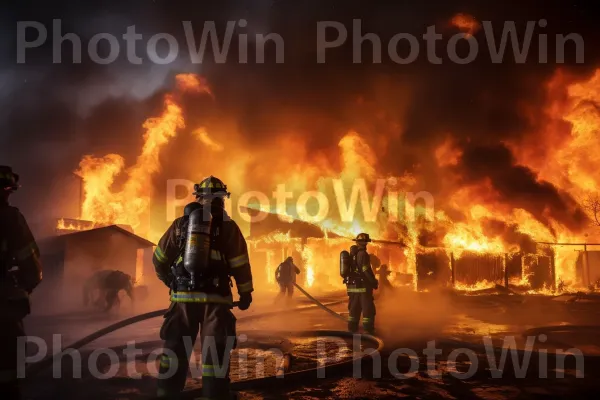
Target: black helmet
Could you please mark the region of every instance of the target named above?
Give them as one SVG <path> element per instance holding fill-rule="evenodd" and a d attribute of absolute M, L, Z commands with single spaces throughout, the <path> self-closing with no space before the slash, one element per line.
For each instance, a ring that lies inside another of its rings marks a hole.
<path fill-rule="evenodd" d="M 19 180 L 19 176 L 13 172 L 11 167 L 5 166 L 0 166 L 0 187 L 3 191 L 12 192 L 18 189 L 21 186 L 18 184 Z"/>
<path fill-rule="evenodd" d="M 352 240 L 358 243 L 366 243 L 371 242 L 370 236 L 366 233 L 359 233 L 356 238 Z"/>
<path fill-rule="evenodd" d="M 194 196 L 199 197 L 205 195 L 220 195 L 228 197 L 231 195 L 227 190 L 227 186 L 219 179 L 211 175 L 198 184 L 194 184 Z"/>

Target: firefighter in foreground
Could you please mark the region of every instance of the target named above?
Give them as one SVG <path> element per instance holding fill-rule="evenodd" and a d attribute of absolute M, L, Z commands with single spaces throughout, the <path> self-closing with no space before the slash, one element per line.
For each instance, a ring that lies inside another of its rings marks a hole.
<path fill-rule="evenodd" d="M 371 241 L 368 234 L 364 233 L 360 233 L 354 240 L 357 244 L 351 247 L 350 252 L 346 251 L 342 251 L 340 257 L 340 273 L 347 287 L 347 291 L 349 298 L 349 303 L 348 308 L 349 312 L 348 325 L 348 330 L 354 333 L 358 331 L 359 321 L 362 313 L 362 322 L 364 331 L 370 334 L 374 334 L 375 315 L 376 311 L 373 294 L 373 290 L 378 289 L 378 282 L 371 267 L 370 257 L 367 251 L 367 244 Z"/>
<path fill-rule="evenodd" d="M 85 307 L 91 303 L 95 306 L 102 309 L 106 312 L 110 311 L 114 307 L 120 305 L 120 300 L 118 295 L 121 290 L 125 291 L 133 303 L 134 298 L 133 279 L 130 275 L 118 270 L 102 270 L 97 272 L 85 282 L 83 292 L 83 299 Z"/>
<path fill-rule="evenodd" d="M 238 309 L 247 310 L 252 302 L 253 283 L 246 242 L 237 224 L 229 217 L 224 208 L 224 199 L 230 195 L 225 184 L 217 178 L 211 176 L 195 186 L 196 201 L 185 208 L 183 217 L 177 218 L 160 240 L 153 256 L 153 260 L 158 277 L 171 288 L 171 305 L 164 317 L 164 322 L 160 332 L 165 351 L 160 360 L 160 372 L 165 378 L 159 379 L 158 397 L 175 398 L 184 388 L 193 345 L 199 332 L 202 346 L 202 390 L 204 399 L 223 399 L 236 398 L 230 392 L 229 369 L 229 353 L 236 345 L 236 320 L 231 310 L 233 304 L 231 276 L 235 279 L 240 298 Z"/>
<path fill-rule="evenodd" d="M 32 234 L 25 219 L 18 209 L 10 206 L 8 200 L 10 194 L 19 188 L 19 176 L 13 173 L 10 167 L 0 166 L 0 327 L 0 393 L 2 399 L 20 399 L 17 377 L 18 356 L 17 351 L 17 338 L 25 335 L 23 324 L 23 318 L 30 313 L 29 295 L 42 280 L 42 268 L 39 259 L 39 251 Z"/>
<path fill-rule="evenodd" d="M 300 274 L 300 270 L 294 263 L 292 257 L 287 257 L 286 260 L 277 267 L 275 275 L 275 278 L 280 288 L 280 292 L 277 296 L 276 301 L 277 303 L 287 292 L 287 297 L 288 301 L 292 298 L 294 290 L 294 285 L 296 282 L 296 275 Z"/>

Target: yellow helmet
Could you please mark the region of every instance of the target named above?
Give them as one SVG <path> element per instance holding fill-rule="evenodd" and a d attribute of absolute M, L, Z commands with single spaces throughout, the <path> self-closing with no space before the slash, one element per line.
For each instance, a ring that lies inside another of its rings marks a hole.
<path fill-rule="evenodd" d="M 367 243 L 367 242 L 371 242 L 371 240 L 368 233 L 361 233 L 357 235 L 357 237 L 352 241 Z"/>
<path fill-rule="evenodd" d="M 227 186 L 219 179 L 211 175 L 198 184 L 194 184 L 194 196 L 199 197 L 205 195 L 220 195 L 228 197 L 231 195 L 227 190 Z"/>

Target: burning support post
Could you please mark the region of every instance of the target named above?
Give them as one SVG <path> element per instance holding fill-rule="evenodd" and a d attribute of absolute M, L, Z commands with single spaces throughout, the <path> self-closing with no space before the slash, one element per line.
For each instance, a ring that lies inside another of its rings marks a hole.
<path fill-rule="evenodd" d="M 587 249 L 587 244 L 588 243 L 584 244 L 583 265 L 583 270 L 582 274 L 583 274 L 584 285 L 589 286 L 590 286 L 591 283 L 589 265 L 589 261 Z"/>
<path fill-rule="evenodd" d="M 551 258 L 550 260 L 551 264 L 551 272 L 552 286 L 553 292 L 556 292 L 556 253 L 555 249 L 552 249 Z"/>
<path fill-rule="evenodd" d="M 450 255 L 451 273 L 452 283 L 452 287 L 455 288 L 456 279 L 455 268 L 455 260 L 454 255 L 452 252 Z"/>
<path fill-rule="evenodd" d="M 507 290 L 509 287 L 509 280 L 508 261 L 508 253 L 505 253 L 504 256 L 504 285 Z"/>

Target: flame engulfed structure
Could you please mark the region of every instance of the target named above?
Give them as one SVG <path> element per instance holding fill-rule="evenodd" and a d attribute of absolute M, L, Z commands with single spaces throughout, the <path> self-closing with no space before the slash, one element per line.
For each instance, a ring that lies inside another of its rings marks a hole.
<path fill-rule="evenodd" d="M 394 274 L 416 274 L 416 256 L 437 247 L 459 259 L 463 253 L 502 254 L 524 251 L 523 246 L 536 242 L 582 242 L 584 233 L 594 234 L 586 224 L 590 216 L 578 214 L 586 197 L 596 193 L 599 183 L 600 152 L 591 149 L 600 149 L 600 111 L 600 70 L 587 82 L 576 82 L 559 70 L 548 84 L 547 122 L 536 134 L 504 144 L 511 165 L 543 190 L 556 189 L 556 204 L 565 204 L 566 210 L 561 210 L 551 204 L 535 208 L 525 192 L 520 202 L 502 197 L 492 177 L 469 182 L 460 180 L 460 167 L 467 165 L 471 154 L 449 133 L 447 139 L 433 147 L 440 180 L 447 184 L 444 193 L 436 196 L 433 210 L 427 202 L 413 201 L 400 194 L 419 192 L 420 172 L 414 171 L 394 176 L 380 172 L 375 149 L 381 145 L 353 130 L 340 137 L 338 148 L 312 153 L 302 137 L 290 132 L 282 132 L 270 145 L 258 150 L 247 150 L 244 145 L 245 139 L 231 117 L 225 118 L 219 127 L 190 126 L 191 137 L 203 154 L 189 162 L 190 179 L 198 179 L 210 174 L 218 175 L 239 193 L 252 190 L 270 193 L 282 184 L 297 198 L 306 192 L 321 193 L 328 201 L 329 213 L 318 214 L 323 211 L 317 202 L 306 202 L 306 206 L 290 211 L 271 204 L 270 211 L 316 224 L 325 232 L 348 238 L 364 231 L 374 238 L 397 241 L 403 244 L 398 256 L 387 256 Z M 113 223 L 130 225 L 140 235 L 156 241 L 157 237 L 149 228 L 150 203 L 165 201 L 156 199 L 152 179 L 161 170 L 160 155 L 167 144 L 186 128 L 184 112 L 179 102 L 183 92 L 214 96 L 203 77 L 187 74 L 177 76 L 176 90 L 165 96 L 162 114 L 144 122 L 144 143 L 136 162 L 127 168 L 124 158 L 117 154 L 84 157 L 77 172 L 83 179 L 85 190 L 82 219 L 104 224 Z M 283 231 L 261 239 L 262 245 L 287 244 L 301 255 L 305 272 L 305 282 L 308 286 L 319 285 L 319 275 L 327 274 L 331 281 L 338 280 L 336 262 L 338 250 L 349 246 L 349 241 L 327 238 L 300 243 Z M 556 279 L 575 286 L 575 251 L 558 248 L 556 255 Z M 466 15 L 456 15 L 451 24 L 471 35 L 479 29 L 477 21 Z M 267 252 L 266 266 L 269 283 L 282 254 Z M 561 216 L 567 213 L 581 224 L 567 224 Z M 464 289 L 485 287 L 494 283 L 483 281 Z M 162 233 L 168 222 L 155 230 Z M 539 148 L 543 137 L 544 149 Z M 360 204 L 354 209 L 349 204 Z"/>

